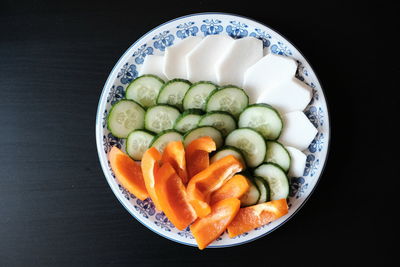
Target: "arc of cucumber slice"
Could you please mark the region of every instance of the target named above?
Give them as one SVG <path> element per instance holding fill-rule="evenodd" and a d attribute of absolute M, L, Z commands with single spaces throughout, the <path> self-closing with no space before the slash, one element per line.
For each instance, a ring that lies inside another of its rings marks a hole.
<path fill-rule="evenodd" d="M 107 117 L 107 127 L 114 136 L 120 138 L 126 138 L 131 131 L 138 129 L 143 128 L 144 124 L 145 110 L 139 104 L 132 100 L 121 100 L 115 104 L 111 109 Z"/>
<path fill-rule="evenodd" d="M 281 133 L 283 126 L 283 122 L 280 115 L 274 108 L 267 104 L 253 104 L 244 109 L 239 118 L 238 124 L 239 128 L 248 127 L 253 129 L 259 132 L 265 139 L 270 140 L 274 140 L 278 139 Z"/>
<path fill-rule="evenodd" d="M 148 75 L 143 75 L 133 80 L 128 86 L 126 90 L 126 98 L 136 101 L 144 107 L 147 108 L 155 105 L 157 97 L 164 83 L 162 79 L 155 75 L 147 74 Z"/>
<path fill-rule="evenodd" d="M 268 183 L 270 190 L 271 200 L 276 200 L 288 197 L 289 193 L 289 181 L 287 177 L 285 172 L 277 165 L 273 163 L 264 163 L 258 167 L 254 170 L 254 174 L 261 177 Z"/>

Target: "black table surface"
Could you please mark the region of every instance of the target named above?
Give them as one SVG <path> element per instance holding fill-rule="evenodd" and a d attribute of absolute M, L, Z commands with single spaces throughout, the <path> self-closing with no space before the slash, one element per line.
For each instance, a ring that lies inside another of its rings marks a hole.
<path fill-rule="evenodd" d="M 380 6 L 367 6 L 335 1 L 311 4 L 304 1 L 290 2 L 265 2 L 265 8 L 249 1 L 225 4 L 214 1 L 198 1 L 190 3 L 165 1 L 158 3 L 151 1 L 95 1 L 91 2 L 65 1 L 2 1 L 0 5 L 0 220 L 0 266 L 83 266 L 102 265 L 159 266 L 163 264 L 221 266 L 256 264 L 263 266 L 350 264 L 370 263 L 375 264 L 391 263 L 394 255 L 389 251 L 395 247 L 393 231 L 395 227 L 394 214 L 397 176 L 394 170 L 397 158 L 389 153 L 395 144 L 395 125 L 389 116 L 396 113 L 397 98 L 393 96 L 394 82 L 387 87 L 377 86 L 378 55 L 395 53 L 393 45 L 379 35 L 375 15 Z M 95 116 L 99 97 L 104 83 L 117 60 L 134 41 L 157 25 L 179 16 L 206 11 L 220 11 L 244 15 L 265 23 L 289 38 L 306 56 L 319 76 L 329 103 L 332 132 L 331 149 L 328 163 L 317 189 L 304 207 L 291 220 L 268 236 L 238 247 L 202 251 L 172 242 L 146 229 L 124 209 L 113 194 L 104 177 L 98 159 L 95 142 Z M 393 64 L 385 66 L 386 75 L 393 77 L 399 73 L 399 68 Z"/>

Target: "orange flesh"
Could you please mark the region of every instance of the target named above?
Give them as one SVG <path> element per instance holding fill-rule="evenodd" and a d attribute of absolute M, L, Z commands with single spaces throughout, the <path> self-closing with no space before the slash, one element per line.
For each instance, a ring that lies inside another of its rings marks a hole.
<path fill-rule="evenodd" d="M 241 208 L 237 215 L 228 227 L 228 233 L 231 238 L 249 231 L 262 226 L 283 216 L 288 213 L 288 207 L 286 199 L 280 199 L 244 208 Z"/>
<path fill-rule="evenodd" d="M 207 137 L 202 137 L 192 141 L 186 148 L 186 155 L 187 171 L 189 179 L 194 176 L 201 171 L 205 169 L 209 166 L 209 153 L 216 149 L 216 145 L 214 141 L 213 141 L 211 137 L 205 136 Z"/>
<path fill-rule="evenodd" d="M 183 145 L 181 141 L 175 141 L 168 143 L 168 144 L 164 150 L 162 157 L 162 162 L 165 163 L 167 162 L 171 164 L 181 178 L 183 183 L 186 184 L 188 181 L 186 167 L 185 150 Z"/>
<path fill-rule="evenodd" d="M 116 147 L 112 147 L 109 153 L 109 159 L 111 167 L 116 177 L 123 187 L 138 198 L 142 200 L 146 199 L 149 196 L 146 188 L 140 165 L 137 163 L 126 154 Z"/>
<path fill-rule="evenodd" d="M 167 217 L 174 225 L 178 230 L 183 230 L 197 218 L 195 211 L 189 203 L 186 192 L 185 187 L 181 179 L 177 174 L 173 167 L 168 162 L 163 164 L 156 174 L 157 178 L 157 182 L 155 188 L 159 204 L 161 208 Z"/>
<path fill-rule="evenodd" d="M 199 249 L 203 249 L 216 239 L 222 234 L 238 212 L 240 208 L 240 201 L 235 198 L 229 198 L 220 201 L 214 204 L 211 209 L 212 209 L 211 213 L 205 217 L 197 219 L 190 227 L 192 233 L 195 238 L 198 245 Z"/>
<path fill-rule="evenodd" d="M 246 177 L 245 177 L 241 175 L 235 175 L 230 179 L 219 189 L 212 194 L 210 204 L 213 204 L 227 198 L 238 198 L 238 199 L 244 195 L 249 189 L 249 183 Z"/>
<path fill-rule="evenodd" d="M 158 202 L 158 201 L 155 189 L 156 180 L 156 176 L 155 175 L 160 167 L 161 155 L 157 149 L 153 147 L 152 147 L 145 152 L 142 158 L 141 164 L 143 175 L 144 180 L 147 191 L 151 198 L 156 208 L 157 209 L 161 211 L 162 210 Z"/>
<path fill-rule="evenodd" d="M 189 197 L 190 202 L 193 206 L 196 212 L 199 217 L 203 217 L 210 213 L 211 209 L 210 209 L 209 205 L 211 194 L 217 190 L 230 178 L 236 173 L 241 171 L 243 167 L 240 161 L 238 161 L 234 156 L 230 155 L 215 162 L 205 169 L 193 177 L 191 179 L 188 184 L 187 190 Z"/>

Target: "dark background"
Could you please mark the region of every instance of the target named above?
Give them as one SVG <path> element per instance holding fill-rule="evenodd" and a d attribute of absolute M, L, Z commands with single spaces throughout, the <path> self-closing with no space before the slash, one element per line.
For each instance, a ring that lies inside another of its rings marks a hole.
<path fill-rule="evenodd" d="M 241 266 L 256 263 L 261 266 L 336 265 L 386 264 L 393 263 L 395 242 L 396 181 L 399 177 L 394 171 L 398 157 L 393 151 L 396 144 L 396 119 L 389 119 L 395 114 L 398 99 L 395 95 L 394 78 L 400 74 L 397 64 L 378 64 L 378 59 L 396 54 L 396 45 L 380 32 L 397 23 L 395 17 L 382 28 L 377 26 L 377 15 L 384 6 L 380 1 L 376 6 L 322 1 L 317 4 L 300 1 L 293 3 L 280 1 L 264 2 L 264 8 L 255 2 L 247 1 L 226 4 L 213 1 L 178 2 L 164 1 L 157 4 L 152 1 L 96 1 L 90 2 L 58 1 L 0 1 L 0 266 L 86 266 L 120 264 L 134 266 L 159 266 L 166 264 L 190 266 Z M 117 60 L 134 41 L 157 25 L 179 16 L 203 11 L 221 11 L 244 15 L 265 23 L 289 38 L 306 56 L 319 76 L 329 103 L 332 133 L 329 161 L 317 189 L 308 202 L 294 218 L 266 237 L 242 246 L 224 249 L 209 249 L 201 252 L 194 248 L 174 243 L 155 234 L 141 225 L 122 207 L 110 189 L 99 165 L 95 143 L 95 116 L 98 100 L 104 83 Z M 385 7 L 390 10 L 397 10 L 394 6 Z M 377 75 L 383 69 L 386 76 Z"/>

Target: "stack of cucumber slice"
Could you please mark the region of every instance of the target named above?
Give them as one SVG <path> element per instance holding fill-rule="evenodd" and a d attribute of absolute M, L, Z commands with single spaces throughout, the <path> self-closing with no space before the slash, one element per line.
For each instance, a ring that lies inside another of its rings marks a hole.
<path fill-rule="evenodd" d="M 250 205 L 280 198 L 287 198 L 289 190 L 289 182 L 287 175 L 291 160 L 288 152 L 284 146 L 276 141 L 279 137 L 284 126 L 280 115 L 272 106 L 265 104 L 257 104 L 249 105 L 249 100 L 245 91 L 238 87 L 232 85 L 220 87 L 210 82 L 205 81 L 192 84 L 187 80 L 175 79 L 166 82 L 154 75 L 143 75 L 132 81 L 126 89 L 126 98 L 114 104 L 108 115 L 107 126 L 111 133 L 118 138 L 127 138 L 126 145 L 126 152 L 135 160 L 141 160 L 144 152 L 150 147 L 155 147 L 162 152 L 166 145 L 172 141 L 182 140 L 185 145 L 200 137 L 209 136 L 215 141 L 218 151 L 211 157 L 211 163 L 227 155 L 233 155 L 240 160 L 252 171 L 252 176 L 248 178 L 251 184 L 249 192 L 242 199 L 242 205 Z"/>

